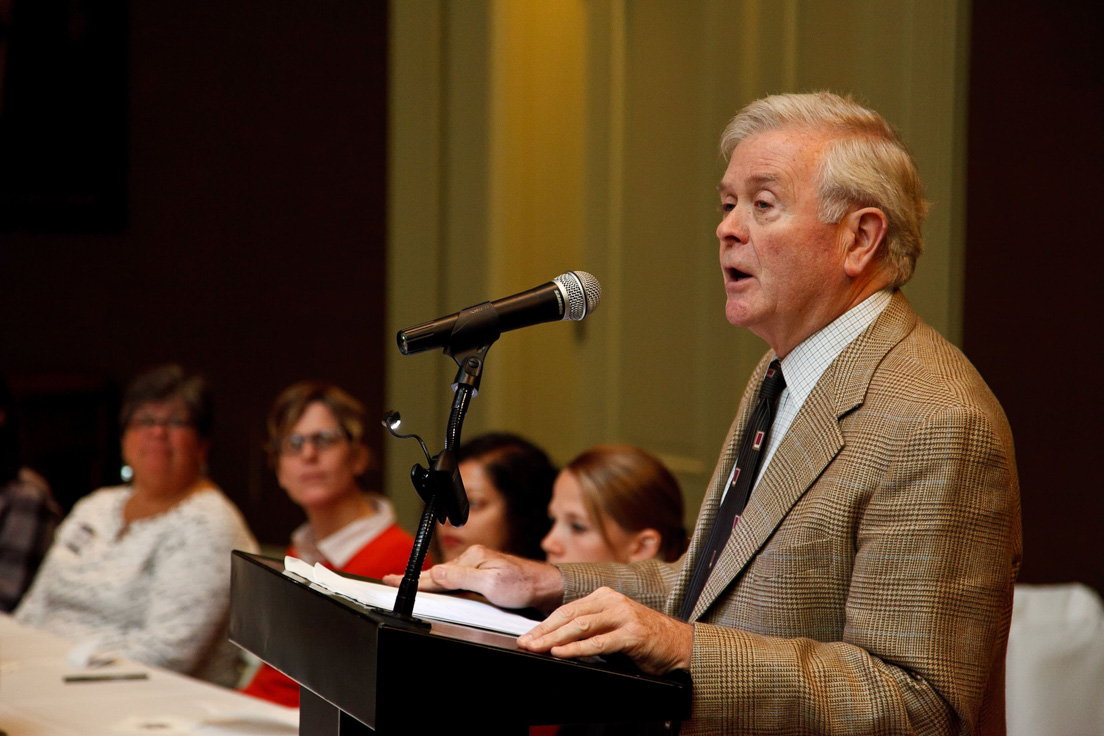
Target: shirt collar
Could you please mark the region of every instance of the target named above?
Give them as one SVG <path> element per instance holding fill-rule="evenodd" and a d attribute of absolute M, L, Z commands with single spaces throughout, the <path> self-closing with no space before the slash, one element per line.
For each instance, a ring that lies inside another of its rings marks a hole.
<path fill-rule="evenodd" d="M 886 289 L 877 292 L 846 312 L 831 323 L 804 340 L 780 361 L 790 399 L 795 402 L 795 410 L 801 407 L 826 369 L 860 333 L 872 324 L 892 299 L 892 289 Z"/>
<path fill-rule="evenodd" d="M 309 524 L 302 525 L 292 534 L 292 543 L 297 550 L 313 547 L 335 568 L 342 568 L 366 545 L 396 522 L 396 518 L 393 506 L 386 498 L 377 494 L 369 494 L 369 498 L 375 507 L 375 513 L 370 516 L 359 519 L 321 540 L 315 540 Z"/>

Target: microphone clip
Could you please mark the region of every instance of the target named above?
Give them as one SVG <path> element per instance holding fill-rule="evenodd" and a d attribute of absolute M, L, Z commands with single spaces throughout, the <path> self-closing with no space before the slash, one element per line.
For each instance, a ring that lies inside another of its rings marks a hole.
<path fill-rule="evenodd" d="M 469 513 L 469 504 L 455 457 L 451 450 L 445 449 L 433 458 L 428 469 L 417 463 L 411 468 L 411 480 L 420 497 L 427 503 L 436 495 L 438 502 L 436 513 L 437 521 L 444 523 L 446 519 L 454 526 L 461 527 L 466 523 Z"/>
<path fill-rule="evenodd" d="M 458 367 L 456 377 L 450 388 L 456 393 L 461 386 L 470 388 L 472 398 L 478 395 L 478 391 L 487 353 L 490 348 L 489 344 L 478 348 L 468 350 L 452 356 Z"/>
<path fill-rule="evenodd" d="M 501 335 L 501 325 L 499 312 L 492 303 L 488 301 L 465 309 L 458 313 L 456 321 L 449 337 L 449 341 L 443 352 L 456 360 L 459 365 L 462 357 L 474 351 L 486 351 Z"/>

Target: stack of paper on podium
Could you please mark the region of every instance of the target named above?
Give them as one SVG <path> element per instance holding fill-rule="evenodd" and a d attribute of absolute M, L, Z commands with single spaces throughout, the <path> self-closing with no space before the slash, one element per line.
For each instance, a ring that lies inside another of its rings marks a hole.
<path fill-rule="evenodd" d="M 519 615 L 507 612 L 488 604 L 454 596 L 419 591 L 415 598 L 413 613 L 415 617 L 456 623 L 518 636 L 527 632 L 538 623 Z M 393 611 L 398 588 L 364 580 L 346 577 L 318 564 L 312 566 L 297 558 L 289 556 L 284 559 L 285 573 L 292 573 L 320 587 L 367 606 Z"/>

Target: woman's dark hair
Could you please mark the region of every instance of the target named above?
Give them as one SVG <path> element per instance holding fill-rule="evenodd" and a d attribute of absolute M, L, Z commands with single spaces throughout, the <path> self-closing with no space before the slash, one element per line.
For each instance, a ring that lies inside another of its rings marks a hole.
<path fill-rule="evenodd" d="M 600 445 L 585 451 L 570 462 L 564 470 L 574 476 L 582 492 L 584 503 L 603 537 L 609 543 L 608 531 L 602 523 L 603 514 L 630 533 L 650 528 L 657 531 L 661 538 L 658 557 L 669 562 L 677 560 L 686 549 L 688 540 L 683 518 L 683 498 L 678 482 L 667 468 L 656 457 L 636 447 L 624 445 Z"/>
<path fill-rule="evenodd" d="M 20 466 L 20 461 L 18 449 L 18 434 L 16 425 L 14 400 L 6 380 L 0 375 L 0 487 L 17 477 Z"/>
<path fill-rule="evenodd" d="M 178 399 L 183 402 L 188 412 L 190 422 L 202 438 L 210 439 L 213 426 L 213 397 L 204 378 L 198 374 L 187 374 L 180 365 L 170 364 L 154 368 L 134 378 L 125 391 L 120 412 L 120 426 L 125 432 L 139 407 L 149 403 L 159 403 Z"/>
<path fill-rule="evenodd" d="M 489 433 L 477 437 L 461 445 L 457 453 L 458 462 L 471 461 L 479 462 L 495 487 L 503 496 L 506 510 L 507 538 L 505 552 L 530 559 L 544 560 L 545 555 L 539 544 L 551 526 L 547 511 L 558 471 L 543 450 L 520 436 L 507 433 Z"/>

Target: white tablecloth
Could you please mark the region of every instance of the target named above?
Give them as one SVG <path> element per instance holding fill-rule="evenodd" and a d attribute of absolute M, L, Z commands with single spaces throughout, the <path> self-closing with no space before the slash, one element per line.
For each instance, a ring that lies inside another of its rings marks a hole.
<path fill-rule="evenodd" d="M 73 645 L 49 634 L 19 625 L 9 616 L 0 614 L 0 730 L 10 736 L 113 736 L 135 734 L 175 736 L 179 734 L 229 735 L 236 734 L 289 736 L 298 732 L 298 712 L 168 671 L 123 660 L 100 667 L 82 669 L 72 666 L 66 657 Z M 65 682 L 65 676 L 125 674 L 144 673 L 148 679 Z"/>

